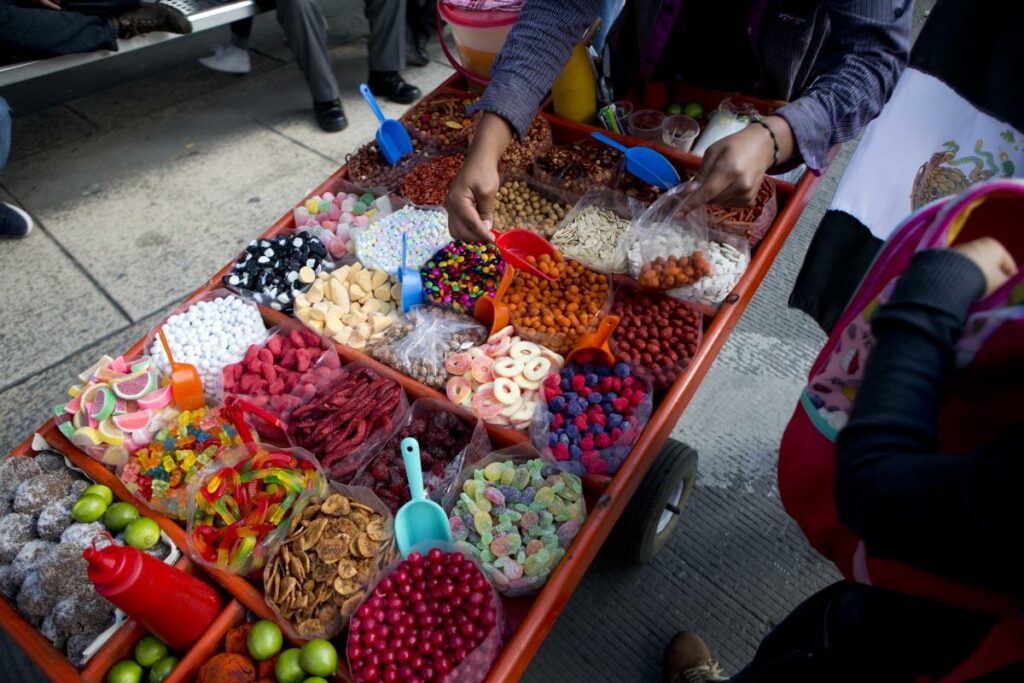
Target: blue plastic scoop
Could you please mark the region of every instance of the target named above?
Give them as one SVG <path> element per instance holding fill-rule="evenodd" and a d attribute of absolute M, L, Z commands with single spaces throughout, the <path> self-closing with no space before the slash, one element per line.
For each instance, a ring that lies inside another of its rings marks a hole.
<path fill-rule="evenodd" d="M 593 138 L 622 152 L 626 158 L 626 171 L 645 182 L 665 190 L 678 185 L 681 181 L 678 172 L 668 159 L 653 149 L 641 146 L 629 148 L 597 131 L 591 133 Z"/>
<path fill-rule="evenodd" d="M 447 516 L 441 506 L 426 497 L 423 485 L 420 452 L 418 442 L 415 438 L 407 437 L 401 441 L 400 446 L 412 499 L 400 508 L 395 518 L 395 533 L 400 553 L 404 559 L 414 548 L 419 552 L 426 552 L 435 547 L 440 547 L 453 542 Z"/>
<path fill-rule="evenodd" d="M 407 313 L 412 307 L 423 303 L 422 277 L 419 270 L 407 267 L 407 233 L 402 233 L 402 258 L 398 278 L 401 289 L 401 302 L 403 312 Z"/>
<path fill-rule="evenodd" d="M 362 95 L 381 124 L 376 133 L 376 142 L 388 164 L 394 166 L 400 161 L 402 157 L 413 152 L 412 142 L 406 129 L 396 120 L 386 118 L 381 110 L 368 86 L 364 82 L 359 88 Z"/>

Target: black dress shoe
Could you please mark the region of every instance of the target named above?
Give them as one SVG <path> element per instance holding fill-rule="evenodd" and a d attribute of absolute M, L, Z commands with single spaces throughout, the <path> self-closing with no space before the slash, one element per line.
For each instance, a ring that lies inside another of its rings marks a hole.
<path fill-rule="evenodd" d="M 411 49 L 408 51 L 406 60 L 407 64 L 420 67 L 425 66 L 430 62 L 430 56 L 426 48 L 428 36 L 413 34 L 411 41 Z"/>
<path fill-rule="evenodd" d="M 374 96 L 385 97 L 394 102 L 401 104 L 410 104 L 422 96 L 420 89 L 406 82 L 397 71 L 371 71 L 368 80 L 368 85 Z"/>
<path fill-rule="evenodd" d="M 148 4 L 116 16 L 115 22 L 118 39 L 127 39 L 157 31 L 181 34 L 191 34 L 192 26 L 189 20 L 180 11 L 164 5 Z"/>
<path fill-rule="evenodd" d="M 334 100 L 325 102 L 318 102 L 314 101 L 313 105 L 316 118 L 321 129 L 327 132 L 336 132 L 347 128 L 348 122 L 339 99 Z"/>

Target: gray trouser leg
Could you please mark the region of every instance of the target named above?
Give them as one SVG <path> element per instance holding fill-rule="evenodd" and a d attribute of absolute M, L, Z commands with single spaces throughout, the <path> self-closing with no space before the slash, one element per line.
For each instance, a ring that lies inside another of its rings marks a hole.
<path fill-rule="evenodd" d="M 404 65 L 406 0 L 365 0 L 365 15 L 370 24 L 369 51 L 368 62 L 370 71 L 400 71 Z"/>
<path fill-rule="evenodd" d="M 333 73 L 327 46 L 327 21 L 317 0 L 278 0 L 277 18 L 285 33 L 297 63 L 307 79 L 313 99 L 320 102 L 338 99 L 340 95 L 336 79 Z"/>

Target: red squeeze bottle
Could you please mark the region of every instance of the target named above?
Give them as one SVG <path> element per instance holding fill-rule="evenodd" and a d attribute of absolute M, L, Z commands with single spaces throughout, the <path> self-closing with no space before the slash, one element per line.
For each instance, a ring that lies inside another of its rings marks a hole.
<path fill-rule="evenodd" d="M 221 611 L 221 599 L 213 588 L 197 578 L 130 547 L 113 544 L 98 549 L 94 539 L 92 547 L 85 550 L 82 557 L 89 563 L 87 573 L 97 592 L 107 600 L 144 626 L 174 651 L 184 651 L 203 634 Z"/>

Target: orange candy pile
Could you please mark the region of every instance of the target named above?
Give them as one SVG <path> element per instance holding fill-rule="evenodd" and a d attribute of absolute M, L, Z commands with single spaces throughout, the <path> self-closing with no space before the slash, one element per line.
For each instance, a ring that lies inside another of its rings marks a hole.
<path fill-rule="evenodd" d="M 691 255 L 659 257 L 643 265 L 638 280 L 639 284 L 645 289 L 658 290 L 667 290 L 690 285 L 711 274 L 712 270 L 701 251 L 695 251 Z"/>

